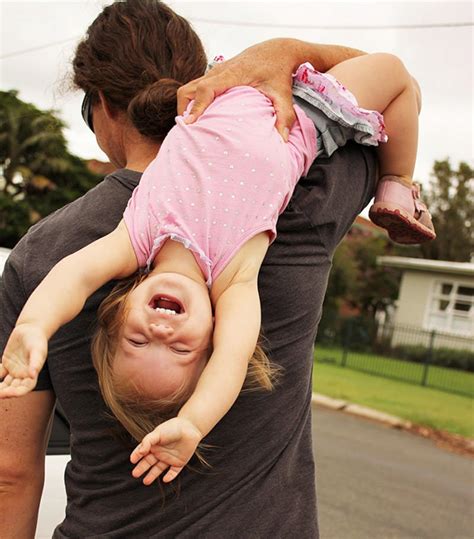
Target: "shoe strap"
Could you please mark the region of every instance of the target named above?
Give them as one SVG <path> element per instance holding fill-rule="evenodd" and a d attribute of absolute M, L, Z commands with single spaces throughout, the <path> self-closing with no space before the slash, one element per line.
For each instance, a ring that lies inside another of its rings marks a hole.
<path fill-rule="evenodd" d="M 415 208 L 418 212 L 426 212 L 427 210 L 427 206 L 422 202 L 420 197 L 421 195 L 421 187 L 419 183 L 415 182 L 413 182 L 411 190 L 414 202 Z"/>

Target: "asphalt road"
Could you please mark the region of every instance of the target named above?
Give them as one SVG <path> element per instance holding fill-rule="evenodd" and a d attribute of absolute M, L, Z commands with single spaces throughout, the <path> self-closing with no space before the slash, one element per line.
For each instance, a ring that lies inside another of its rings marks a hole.
<path fill-rule="evenodd" d="M 317 489 L 321 539 L 426 539 L 474 539 L 474 459 L 450 453 L 437 447 L 429 440 L 340 412 L 317 407 L 313 411 L 313 436 L 317 470 Z"/>
<path fill-rule="evenodd" d="M 474 460 L 447 452 L 436 447 L 431 441 L 360 418 L 318 407 L 313 410 L 313 434 L 317 471 L 318 501 L 321 539 L 474 539 Z M 63 483 L 64 468 L 69 456 L 48 456 L 47 460 L 46 479 L 36 539 L 48 539 L 56 525 L 63 519 L 66 500 Z"/>

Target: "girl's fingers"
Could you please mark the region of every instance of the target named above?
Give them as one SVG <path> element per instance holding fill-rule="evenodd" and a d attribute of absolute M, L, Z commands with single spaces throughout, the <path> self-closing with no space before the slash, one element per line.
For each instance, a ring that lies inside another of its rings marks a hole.
<path fill-rule="evenodd" d="M 140 477 L 142 475 L 150 469 L 154 465 L 159 461 L 154 455 L 150 454 L 140 460 L 132 471 L 132 476 L 136 478 Z"/>
<path fill-rule="evenodd" d="M 182 471 L 183 467 L 181 467 L 171 466 L 167 473 L 166 474 L 163 479 L 163 482 L 167 482 L 166 483 L 170 482 L 176 478 L 181 471 Z"/>
<path fill-rule="evenodd" d="M 147 486 L 151 484 L 168 468 L 168 464 L 162 462 L 158 462 L 157 464 L 152 467 L 146 476 L 143 480 L 143 483 Z"/>
<path fill-rule="evenodd" d="M 153 445 L 158 445 L 161 440 L 161 434 L 158 426 L 155 430 L 145 436 L 142 441 L 141 446 L 141 450 L 144 455 L 150 452 Z"/>
<path fill-rule="evenodd" d="M 2 388 L 0 383 L 0 399 L 3 398 L 7 398 L 20 397 L 26 394 L 30 391 L 30 389 L 24 386 L 19 386 L 15 387 L 9 386 L 3 387 Z"/>
<path fill-rule="evenodd" d="M 149 449 L 148 444 L 144 444 L 145 440 L 143 440 L 133 451 L 131 454 L 130 459 L 132 463 L 136 463 L 146 455 L 149 453 Z"/>
<path fill-rule="evenodd" d="M 29 365 L 29 376 L 33 378 L 35 378 L 38 374 L 42 367 L 44 363 L 43 357 L 41 353 L 37 351 L 33 351 L 30 356 Z"/>

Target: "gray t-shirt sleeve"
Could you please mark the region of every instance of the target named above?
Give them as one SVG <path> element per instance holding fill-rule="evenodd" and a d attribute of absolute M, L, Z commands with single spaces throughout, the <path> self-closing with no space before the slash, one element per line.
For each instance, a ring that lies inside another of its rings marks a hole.
<path fill-rule="evenodd" d="M 20 242 L 14 251 L 12 251 L 6 262 L 0 284 L 0 303 L 1 307 L 0 326 L 0 349 L 3 351 L 9 336 L 14 326 L 20 311 L 26 300 L 23 284 L 22 273 L 24 254 L 24 242 Z"/>
<path fill-rule="evenodd" d="M 25 289 L 24 278 L 24 269 L 27 264 L 26 260 L 28 251 L 27 246 L 28 238 L 24 237 L 16 246 L 10 255 L 5 265 L 0 284 L 0 350 L 3 352 L 9 337 L 15 326 L 16 321 L 28 297 L 28 294 Z M 47 363 L 46 363 L 39 375 L 37 384 L 35 390 L 44 390 L 53 389 L 49 375 Z"/>

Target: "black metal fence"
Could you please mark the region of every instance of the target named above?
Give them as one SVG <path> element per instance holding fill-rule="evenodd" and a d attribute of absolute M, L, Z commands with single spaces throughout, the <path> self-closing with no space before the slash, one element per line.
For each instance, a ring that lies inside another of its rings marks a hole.
<path fill-rule="evenodd" d="M 463 395 L 474 397 L 474 339 L 468 337 L 433 331 L 429 331 L 414 327 L 388 324 L 378 325 L 373 322 L 356 318 L 342 320 L 335 326 L 319 335 L 316 344 L 315 356 L 317 361 L 327 362 L 381 376 L 400 380 Z"/>

